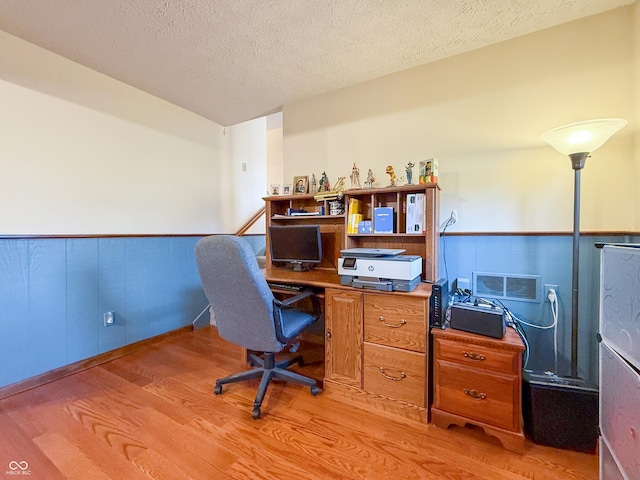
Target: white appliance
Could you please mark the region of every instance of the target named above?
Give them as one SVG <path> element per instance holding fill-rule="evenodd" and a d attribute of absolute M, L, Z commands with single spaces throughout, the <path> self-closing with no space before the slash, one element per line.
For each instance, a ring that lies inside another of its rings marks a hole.
<path fill-rule="evenodd" d="M 413 255 L 391 255 L 376 257 L 342 257 L 338 259 L 338 272 L 342 284 L 350 285 L 355 287 L 382 290 L 412 291 L 420 282 L 420 277 L 422 273 L 422 257 Z"/>
<path fill-rule="evenodd" d="M 599 417 L 600 433 L 600 480 L 640 480 L 640 245 L 627 244 L 623 245 L 602 245 L 600 272 L 600 300 L 599 327 L 601 339 L 599 356 L 600 410 Z"/>

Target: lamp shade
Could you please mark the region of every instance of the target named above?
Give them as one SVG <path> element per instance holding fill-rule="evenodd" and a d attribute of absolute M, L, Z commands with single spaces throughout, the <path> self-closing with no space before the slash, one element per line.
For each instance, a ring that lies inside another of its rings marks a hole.
<path fill-rule="evenodd" d="M 578 122 L 554 128 L 543 133 L 540 138 L 544 141 L 548 143 L 561 153 L 568 155 L 579 153 L 591 153 L 604 144 L 610 137 L 627 124 L 627 120 L 612 118 L 604 118 Z"/>

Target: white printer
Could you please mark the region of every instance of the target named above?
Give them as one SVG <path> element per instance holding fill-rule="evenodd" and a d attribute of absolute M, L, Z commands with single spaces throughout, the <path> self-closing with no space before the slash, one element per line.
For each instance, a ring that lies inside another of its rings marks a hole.
<path fill-rule="evenodd" d="M 342 256 L 338 260 L 338 272 L 341 284 L 359 288 L 389 291 L 404 291 L 409 292 L 415 289 L 421 280 L 422 268 L 422 257 L 415 255 L 400 255 L 406 251 L 402 249 L 353 248 L 341 251 Z"/>

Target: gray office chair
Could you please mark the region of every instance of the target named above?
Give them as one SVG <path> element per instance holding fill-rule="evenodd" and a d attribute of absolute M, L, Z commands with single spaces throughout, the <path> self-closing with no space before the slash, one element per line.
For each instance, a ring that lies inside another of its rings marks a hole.
<path fill-rule="evenodd" d="M 252 418 L 260 418 L 261 405 L 270 382 L 274 377 L 309 386 L 312 395 L 318 395 L 319 388 L 316 380 L 285 369 L 290 365 L 303 363 L 300 355 L 275 362 L 275 354 L 294 344 L 296 337 L 320 317 L 320 305 L 318 299 L 311 291 L 303 291 L 283 301 L 275 298 L 258 266 L 255 254 L 247 241 L 237 236 L 218 235 L 202 238 L 195 247 L 196 261 L 204 291 L 214 311 L 219 334 L 223 338 L 251 351 L 263 353 L 263 359 L 254 353 L 249 353 L 250 363 L 256 368 L 216 380 L 215 393 L 222 394 L 222 385 L 262 377 L 255 399 Z M 306 298 L 311 300 L 313 313 L 293 305 Z"/>

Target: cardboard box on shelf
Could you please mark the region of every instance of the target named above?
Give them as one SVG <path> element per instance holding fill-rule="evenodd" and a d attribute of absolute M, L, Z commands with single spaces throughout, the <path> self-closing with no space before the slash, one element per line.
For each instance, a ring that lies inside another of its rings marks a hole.
<path fill-rule="evenodd" d="M 438 159 L 432 158 L 433 159 L 423 160 L 419 162 L 419 184 L 423 184 L 438 183 Z"/>
<path fill-rule="evenodd" d="M 405 232 L 408 234 L 425 234 L 424 223 L 425 201 L 424 194 L 420 193 L 412 193 L 407 194 L 406 203 L 406 213 Z"/>

